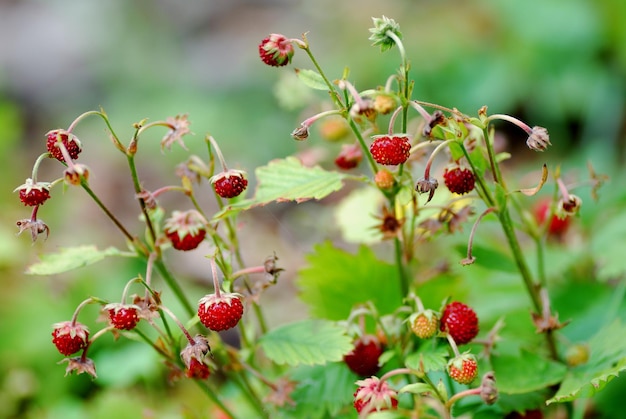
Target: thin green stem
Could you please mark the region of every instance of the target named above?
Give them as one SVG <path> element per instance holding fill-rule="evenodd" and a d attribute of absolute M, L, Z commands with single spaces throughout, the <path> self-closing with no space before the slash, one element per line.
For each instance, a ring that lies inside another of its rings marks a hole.
<path fill-rule="evenodd" d="M 154 265 L 161 275 L 166 283 L 173 292 L 187 313 L 191 317 L 196 314 L 196 310 L 189 301 L 180 285 L 172 275 L 167 268 L 164 263 L 162 259 L 159 258 L 155 260 Z"/>
<path fill-rule="evenodd" d="M 153 243 L 157 243 L 156 242 L 157 235 L 151 219 L 148 213 L 147 207 L 144 199 L 139 197 L 138 199 L 141 209 L 143 215 L 150 234 L 150 237 Z M 134 187 L 135 193 L 138 196 L 142 190 L 137 172 L 134 155 L 129 153 L 127 156 L 128 164 L 130 169 Z M 159 250 L 157 247 L 157 253 Z"/>
<path fill-rule="evenodd" d="M 327 86 L 328 87 L 331 98 L 340 109 L 346 108 L 341 100 L 336 90 L 333 85 L 327 77 L 315 58 L 310 49 L 307 42 L 307 46 L 303 48 L 309 57 L 315 67 Z"/>
<path fill-rule="evenodd" d="M 373 174 L 376 174 L 378 171 L 378 166 L 374 160 L 372 155 L 369 151 L 369 149 L 361 133 L 356 124 L 352 118 L 348 117 L 348 121 L 349 125 L 354 133 L 361 147 L 364 152 L 363 154 L 367 157 L 369 164 Z"/>
<path fill-rule="evenodd" d="M 220 393 L 210 389 L 206 381 L 203 381 L 195 379 L 193 381 L 198 385 L 214 404 L 218 406 L 221 411 L 230 419 L 236 419 L 236 417 L 231 411 L 220 399 L 220 398 L 216 395 Z"/>
<path fill-rule="evenodd" d="M 395 260 L 398 271 L 399 278 L 400 282 L 401 294 L 402 298 L 404 298 L 408 295 L 409 291 L 409 280 L 407 276 L 403 261 L 403 253 L 402 244 L 399 238 L 395 236 L 394 240 L 394 244 Z"/>

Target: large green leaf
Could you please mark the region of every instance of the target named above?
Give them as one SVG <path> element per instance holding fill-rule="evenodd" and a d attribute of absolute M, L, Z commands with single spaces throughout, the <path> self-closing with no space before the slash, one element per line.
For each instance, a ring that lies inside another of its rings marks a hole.
<path fill-rule="evenodd" d="M 353 346 L 351 338 L 346 335 L 345 329 L 330 321 L 318 320 L 306 320 L 285 325 L 269 331 L 259 339 L 259 343 L 268 357 L 278 364 L 298 365 L 303 364 L 309 365 L 320 364 L 342 360 L 344 355 L 352 350 Z"/>
<path fill-rule="evenodd" d="M 258 185 L 253 198 L 242 200 L 226 206 L 212 218 L 216 220 L 232 213 L 275 202 L 283 202 L 294 201 L 298 203 L 313 199 L 321 199 L 342 188 L 344 179 L 349 178 L 350 175 L 334 171 L 327 171 L 318 166 L 312 167 L 303 166 L 300 160 L 294 157 L 286 157 L 288 158 L 271 161 L 268 165 L 257 168 L 255 172 L 257 177 Z"/>
<path fill-rule="evenodd" d="M 542 357 L 534 353 L 522 349 L 519 354 L 510 354 L 495 356 L 492 359 L 492 364 L 498 383 L 498 390 L 503 393 L 512 394 L 529 393 L 561 382 L 566 375 L 567 369 L 564 365 Z"/>
<path fill-rule="evenodd" d="M 36 275 L 51 275 L 65 272 L 93 264 L 102 260 L 108 256 L 124 256 L 135 255 L 130 253 L 125 253 L 113 247 L 109 247 L 103 250 L 99 250 L 96 246 L 89 245 L 75 247 L 65 248 L 56 253 L 43 254 L 40 261 L 30 266 L 26 271 L 27 274 Z"/>
<path fill-rule="evenodd" d="M 322 76 L 317 72 L 313 70 L 307 69 L 296 69 L 295 71 L 298 78 L 307 86 L 313 89 L 320 90 L 329 90 L 328 86 L 325 82 Z"/>
<path fill-rule="evenodd" d="M 371 301 L 382 315 L 391 313 L 400 305 L 402 299 L 397 269 L 392 265 L 377 259 L 373 251 L 365 246 L 361 246 L 355 255 L 336 248 L 329 241 L 316 246 L 314 252 L 306 257 L 310 265 L 299 272 L 298 284 L 301 290 L 301 299 L 310 305 L 312 316 L 334 320 L 345 320 L 354 306 Z"/>
<path fill-rule="evenodd" d="M 607 383 L 619 375 L 622 371 L 626 370 L 626 327 L 617 319 L 609 325 L 602 328 L 589 342 L 590 359 L 587 363 L 571 369 L 562 383 L 556 395 L 547 401 L 548 404 L 556 402 L 564 402 L 571 401 L 579 397 L 588 397 L 603 389 Z"/>

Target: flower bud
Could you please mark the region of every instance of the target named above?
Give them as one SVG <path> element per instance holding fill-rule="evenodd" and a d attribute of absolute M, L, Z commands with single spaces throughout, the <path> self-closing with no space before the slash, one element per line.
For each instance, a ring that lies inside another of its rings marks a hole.
<path fill-rule="evenodd" d="M 527 145 L 531 150 L 538 151 L 544 151 L 551 144 L 548 133 L 547 129 L 539 126 L 534 126 L 527 140 Z"/>

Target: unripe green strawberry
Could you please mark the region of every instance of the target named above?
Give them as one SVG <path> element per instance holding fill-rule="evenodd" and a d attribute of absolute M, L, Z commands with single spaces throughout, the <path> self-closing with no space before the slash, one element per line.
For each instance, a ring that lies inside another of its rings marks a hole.
<path fill-rule="evenodd" d="M 458 356 L 450 360 L 447 366 L 448 374 L 452 379 L 461 384 L 469 384 L 478 376 L 478 368 L 475 356 L 469 353 L 466 353 Z"/>
<path fill-rule="evenodd" d="M 439 326 L 439 319 L 437 313 L 432 310 L 428 309 L 413 314 L 410 316 L 409 321 L 410 326 L 415 335 L 422 339 L 427 339 L 432 337 L 438 332 Z"/>

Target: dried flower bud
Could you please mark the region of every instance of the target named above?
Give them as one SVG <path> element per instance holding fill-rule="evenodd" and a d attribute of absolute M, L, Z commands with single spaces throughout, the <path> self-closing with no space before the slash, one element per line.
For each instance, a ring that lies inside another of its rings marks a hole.
<path fill-rule="evenodd" d="M 432 129 L 438 125 L 440 125 L 446 122 L 446 118 L 442 111 L 436 110 L 432 114 L 428 123 L 423 130 L 423 136 L 430 137 L 432 133 Z"/>
<path fill-rule="evenodd" d="M 567 216 L 575 215 L 579 212 L 582 205 L 582 202 L 581 198 L 573 194 L 569 194 L 569 199 L 566 200 L 564 199 L 559 200 L 557 210 L 557 214 L 560 218 L 564 218 Z"/>
<path fill-rule="evenodd" d="M 530 149 L 536 151 L 544 151 L 551 144 L 548 133 L 547 129 L 539 126 L 534 126 L 527 140 L 527 144 Z"/>
<path fill-rule="evenodd" d="M 484 374 L 482 378 L 481 385 L 480 389 L 481 389 L 480 395 L 484 402 L 488 405 L 492 405 L 497 401 L 498 397 L 498 391 L 496 387 L 496 382 L 494 373 L 495 372 L 491 371 Z"/>
<path fill-rule="evenodd" d="M 434 178 L 421 178 L 417 181 L 415 189 L 419 193 L 429 193 L 429 196 L 427 202 L 431 200 L 434 195 L 434 193 L 438 186 L 438 181 Z"/>
<path fill-rule="evenodd" d="M 297 128 L 292 131 L 291 136 L 295 139 L 299 141 L 303 141 L 307 139 L 309 135 L 309 126 L 304 124 L 301 124 L 301 126 Z"/>
<path fill-rule="evenodd" d="M 89 174 L 89 168 L 85 165 L 76 163 L 64 170 L 64 179 L 66 183 L 70 185 L 79 186 L 83 180 L 88 182 Z"/>
<path fill-rule="evenodd" d="M 373 121 L 377 114 L 376 110 L 374 106 L 374 102 L 370 99 L 366 98 L 361 98 L 361 100 L 356 102 L 351 106 L 350 111 L 350 116 L 355 120 L 359 121 L 362 116 L 371 121 Z"/>

